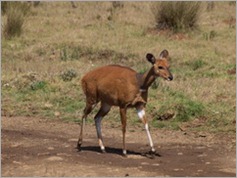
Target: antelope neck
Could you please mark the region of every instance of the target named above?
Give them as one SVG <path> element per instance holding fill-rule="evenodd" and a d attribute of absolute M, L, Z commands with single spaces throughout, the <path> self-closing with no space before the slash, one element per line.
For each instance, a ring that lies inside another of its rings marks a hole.
<path fill-rule="evenodd" d="M 154 73 L 154 71 L 153 66 L 151 69 L 142 74 L 138 74 L 137 76 L 140 88 L 141 93 L 142 92 L 146 92 L 153 82 L 155 81 L 156 77 Z"/>

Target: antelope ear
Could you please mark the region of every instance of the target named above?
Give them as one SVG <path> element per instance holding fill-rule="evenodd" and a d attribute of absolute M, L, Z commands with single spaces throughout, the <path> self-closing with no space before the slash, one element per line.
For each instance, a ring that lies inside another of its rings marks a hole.
<path fill-rule="evenodd" d="M 146 57 L 149 62 L 153 64 L 154 64 L 156 60 L 153 54 L 149 53 L 147 53 Z"/>
<path fill-rule="evenodd" d="M 159 57 L 160 59 L 165 58 L 167 59 L 169 55 L 168 51 L 166 49 L 161 52 Z"/>

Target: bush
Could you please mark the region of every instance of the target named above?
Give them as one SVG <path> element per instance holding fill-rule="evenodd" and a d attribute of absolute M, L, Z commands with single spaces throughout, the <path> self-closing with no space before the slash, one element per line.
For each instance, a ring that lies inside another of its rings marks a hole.
<path fill-rule="evenodd" d="M 20 36 L 22 32 L 23 22 L 24 24 L 25 17 L 28 13 L 30 9 L 30 5 L 25 2 L 5 2 L 2 11 L 3 9 L 3 14 L 7 15 L 6 16 L 6 22 L 4 26 L 4 36 L 9 39 L 10 38 L 16 36 Z"/>
<path fill-rule="evenodd" d="M 37 90 L 44 89 L 46 87 L 47 83 L 44 81 L 34 81 L 36 82 L 32 82 L 30 86 L 32 90 Z"/>
<path fill-rule="evenodd" d="M 69 69 L 69 70 L 62 72 L 60 76 L 62 79 L 62 80 L 66 82 L 66 81 L 70 81 L 74 78 L 77 77 L 77 72 L 73 69 Z"/>
<path fill-rule="evenodd" d="M 157 28 L 161 30 L 168 29 L 173 30 L 171 31 L 177 32 L 191 30 L 195 29 L 197 26 L 198 18 L 200 10 L 200 2 L 182 2 L 178 1 L 180 2 L 161 2 L 154 5 L 156 6 L 152 6 L 153 8 L 153 13 L 155 17 L 156 25 Z"/>
<path fill-rule="evenodd" d="M 3 16 L 6 12 L 8 2 L 7 1 L 3 1 L 2 3 L 1 1 L 1 13 Z"/>

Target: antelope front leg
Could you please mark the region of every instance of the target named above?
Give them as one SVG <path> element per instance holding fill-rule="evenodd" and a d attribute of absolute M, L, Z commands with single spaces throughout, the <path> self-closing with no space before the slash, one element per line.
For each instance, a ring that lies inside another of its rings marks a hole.
<path fill-rule="evenodd" d="M 147 134 L 151 149 L 151 153 L 155 153 L 155 150 L 153 142 L 151 136 L 149 129 L 148 123 L 147 119 L 145 115 L 145 110 L 143 106 L 141 106 L 137 108 L 137 112 L 138 116 L 141 120 L 145 126 L 145 129 Z"/>

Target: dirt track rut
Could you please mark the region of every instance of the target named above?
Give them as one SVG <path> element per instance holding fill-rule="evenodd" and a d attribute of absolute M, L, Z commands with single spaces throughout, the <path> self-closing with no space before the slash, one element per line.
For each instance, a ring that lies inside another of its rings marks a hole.
<path fill-rule="evenodd" d="M 206 133 L 200 136 L 198 133 L 191 133 L 185 134 L 181 131 L 172 131 L 160 129 L 152 129 L 151 133 L 158 152 L 161 156 L 154 159 L 149 159 L 145 154 L 149 149 L 145 132 L 142 128 L 129 126 L 133 131 L 128 131 L 126 135 L 128 154 L 127 158 L 121 157 L 122 136 L 120 127 L 111 128 L 104 119 L 103 130 L 104 140 L 107 152 L 106 154 L 101 154 L 98 146 L 95 129 L 93 125 L 87 123 L 82 151 L 78 153 L 75 148 L 79 131 L 79 126 L 74 123 L 67 123 L 60 121 L 42 119 L 38 118 L 16 117 L 2 117 L 1 141 L 2 151 L 2 176 L 75 176 L 172 176 L 213 176 L 228 177 L 236 175 L 236 169 L 235 136 L 221 135 L 214 135 Z"/>

